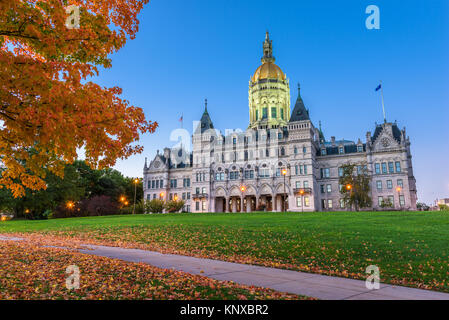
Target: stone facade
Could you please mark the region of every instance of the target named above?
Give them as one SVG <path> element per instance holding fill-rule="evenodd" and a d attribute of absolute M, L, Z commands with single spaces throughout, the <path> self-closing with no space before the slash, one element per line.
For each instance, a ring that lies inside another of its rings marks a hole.
<path fill-rule="evenodd" d="M 250 123 L 246 132 L 232 132 L 224 135 L 215 128 L 207 110 L 207 102 L 201 120 L 192 137 L 192 151 L 165 148 L 162 154 L 158 152 L 154 159 L 144 165 L 144 194 L 146 199 L 161 198 L 165 200 L 182 199 L 186 202 L 184 210 L 194 212 L 237 212 L 261 210 L 274 211 L 329 211 L 348 210 L 341 198 L 339 181 L 340 167 L 351 162 L 367 169 L 372 178 L 370 195 L 373 201 L 371 209 L 380 210 L 382 202 L 390 201 L 394 209 L 416 210 L 417 193 L 411 158 L 410 141 L 404 129 L 400 130 L 397 124 L 386 122 L 375 126 L 374 133 L 366 132 L 365 141 L 336 140 L 334 136 L 326 140 L 320 126 L 316 128 L 312 122 L 300 94 L 300 87 L 294 109 L 290 115 L 290 91 L 285 74 L 274 63 L 271 42 L 267 34 L 263 47 L 264 53 L 261 65 L 250 80 L 249 91 Z"/>

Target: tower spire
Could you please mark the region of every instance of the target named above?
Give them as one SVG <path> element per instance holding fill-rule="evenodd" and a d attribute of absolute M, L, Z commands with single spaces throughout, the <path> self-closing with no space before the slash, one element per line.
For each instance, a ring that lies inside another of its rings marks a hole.
<path fill-rule="evenodd" d="M 207 106 L 208 102 L 206 97 L 205 102 L 205 111 L 207 114 Z"/>
<path fill-rule="evenodd" d="M 268 31 L 267 29 L 265 40 L 263 44 L 263 55 L 262 60 L 261 58 L 262 63 L 269 63 L 269 62 L 273 63 L 275 60 L 275 59 L 272 54 L 272 40 L 270 40 Z"/>

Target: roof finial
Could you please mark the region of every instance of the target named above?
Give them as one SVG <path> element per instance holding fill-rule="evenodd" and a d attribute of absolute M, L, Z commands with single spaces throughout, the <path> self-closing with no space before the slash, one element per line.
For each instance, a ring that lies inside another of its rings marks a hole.
<path fill-rule="evenodd" d="M 272 54 L 272 40 L 269 39 L 269 33 L 270 32 L 266 31 L 266 35 L 265 40 L 263 44 L 263 52 L 262 63 L 272 63 L 276 60 L 275 59 Z"/>
<path fill-rule="evenodd" d="M 319 122 L 319 130 L 322 131 L 321 123 L 321 119 Z"/>
<path fill-rule="evenodd" d="M 205 102 L 205 112 L 207 112 L 207 104 L 208 102 L 206 97 Z"/>
<path fill-rule="evenodd" d="M 300 83 L 298 82 L 297 86 L 298 84 L 298 95 L 300 92 Z"/>

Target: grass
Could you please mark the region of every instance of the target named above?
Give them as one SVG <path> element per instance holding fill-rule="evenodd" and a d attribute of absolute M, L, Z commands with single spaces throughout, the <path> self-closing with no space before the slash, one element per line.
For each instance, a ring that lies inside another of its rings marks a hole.
<path fill-rule="evenodd" d="M 240 262 L 354 278 L 366 279 L 366 266 L 378 265 L 382 282 L 432 289 L 449 292 L 449 212 L 364 212 L 270 213 L 230 213 L 178 214 L 93 217 L 38 221 L 8 221 L 0 224 L 0 233 L 42 233 L 64 238 L 76 238 L 89 242 L 140 248 Z"/>

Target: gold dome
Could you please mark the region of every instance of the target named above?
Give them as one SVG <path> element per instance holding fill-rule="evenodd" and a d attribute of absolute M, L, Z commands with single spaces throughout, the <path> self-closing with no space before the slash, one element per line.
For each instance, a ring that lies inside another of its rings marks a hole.
<path fill-rule="evenodd" d="M 277 65 L 272 62 L 265 62 L 260 66 L 258 67 L 253 76 L 251 79 L 253 83 L 259 81 L 263 79 L 269 79 L 286 80 L 286 76 L 281 69 Z"/>

